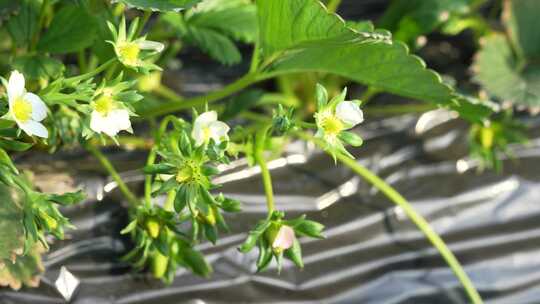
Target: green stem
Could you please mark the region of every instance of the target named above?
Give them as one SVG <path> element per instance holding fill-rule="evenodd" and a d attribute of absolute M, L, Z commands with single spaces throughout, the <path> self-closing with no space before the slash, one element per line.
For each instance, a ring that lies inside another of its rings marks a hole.
<path fill-rule="evenodd" d="M 86 73 L 87 69 L 87 63 L 86 59 L 85 52 L 84 50 L 80 50 L 77 54 L 77 58 L 79 66 L 81 73 Z"/>
<path fill-rule="evenodd" d="M 157 156 L 157 152 L 162 135 L 166 130 L 168 123 L 172 120 L 177 118 L 173 116 L 166 116 L 161 122 L 158 130 L 155 135 L 154 144 L 153 148 L 151 149 L 147 158 L 146 165 L 147 166 L 153 165 L 155 161 Z M 149 174 L 145 176 L 144 189 L 145 203 L 148 208 L 152 205 L 151 189 L 152 191 L 152 175 Z"/>
<path fill-rule="evenodd" d="M 251 62 L 250 66 L 249 73 L 254 73 L 257 71 L 259 64 L 260 59 L 259 58 L 260 53 L 259 50 L 259 39 L 257 39 L 254 45 L 254 48 L 252 54 Z"/>
<path fill-rule="evenodd" d="M 179 103 L 183 101 L 184 99 L 177 93 L 173 90 L 162 84 L 161 84 L 153 90 L 153 92 L 165 98 L 170 102 L 175 102 Z"/>
<path fill-rule="evenodd" d="M 92 71 L 78 76 L 67 78 L 64 80 L 65 82 L 76 83 L 83 81 L 96 75 L 102 72 L 107 69 L 110 65 L 114 63 L 117 59 L 113 58 L 103 64 Z"/>
<path fill-rule="evenodd" d="M 116 183 L 117 183 L 118 187 L 130 204 L 134 207 L 138 205 L 139 201 L 135 195 L 131 191 L 124 182 L 114 167 L 105 155 L 98 149 L 93 145 L 89 143 L 85 143 L 84 146 L 86 150 L 93 154 L 95 158 L 99 161 L 104 168 L 110 175 Z"/>
<path fill-rule="evenodd" d="M 471 302 L 476 304 L 483 303 L 481 297 L 468 276 L 457 259 L 437 233 L 433 229 L 425 219 L 418 213 L 415 210 L 406 199 L 393 188 L 376 175 L 356 161 L 340 153 L 336 153 L 337 159 L 382 192 L 385 196 L 402 209 L 413 223 L 423 232 L 428 239 L 439 252 L 461 283 L 465 290 Z M 297 133 L 298 136 L 304 140 L 313 142 L 324 150 L 324 144 L 310 135 L 305 133 Z"/>
<path fill-rule="evenodd" d="M 261 170 L 261 174 L 263 182 L 263 185 L 266 197 L 267 204 L 268 214 L 270 214 L 275 210 L 275 206 L 271 176 L 264 157 L 264 150 L 267 132 L 272 125 L 268 125 L 263 127 L 256 133 L 255 138 L 255 142 L 254 157 L 256 162 L 259 166 Z"/>
<path fill-rule="evenodd" d="M 220 90 L 209 94 L 188 99 L 178 100 L 174 100 L 157 108 L 153 109 L 141 114 L 142 117 L 152 117 L 167 114 L 201 105 L 207 103 L 211 103 L 221 99 L 239 91 L 248 86 L 260 80 L 261 80 L 256 73 L 249 73 L 234 82 L 226 86 Z"/>

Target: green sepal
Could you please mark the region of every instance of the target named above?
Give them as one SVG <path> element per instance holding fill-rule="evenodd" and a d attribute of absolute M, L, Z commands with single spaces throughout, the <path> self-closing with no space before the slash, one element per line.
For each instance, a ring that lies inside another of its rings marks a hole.
<path fill-rule="evenodd" d="M 239 251 L 243 252 L 244 253 L 248 252 L 256 245 L 257 241 L 264 233 L 266 229 L 270 226 L 271 222 L 268 220 L 265 220 L 258 222 L 254 229 L 249 232 L 247 237 L 243 244 L 239 247 Z"/>

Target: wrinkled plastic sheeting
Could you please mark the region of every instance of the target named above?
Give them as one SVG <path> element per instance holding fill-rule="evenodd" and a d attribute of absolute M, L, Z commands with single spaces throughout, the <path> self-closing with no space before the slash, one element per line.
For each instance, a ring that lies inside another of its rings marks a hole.
<path fill-rule="evenodd" d="M 80 280 L 80 286 L 73 296 L 72 303 L 262 303 L 269 302 L 292 303 L 468 303 L 457 280 L 443 260 L 402 212 L 371 186 L 309 145 L 294 143 L 285 156 L 270 163 L 274 179 L 277 208 L 294 217 L 304 213 L 326 225 L 326 240 L 301 239 L 306 269 L 300 270 L 286 262 L 281 275 L 277 275 L 275 265 L 263 273 L 255 273 L 256 250 L 245 255 L 238 252 L 237 247 L 257 221 L 265 216 L 265 202 L 258 169 L 248 167 L 243 159 L 233 162 L 219 177 L 225 193 L 243 201 L 244 213 L 227 217 L 232 233 L 221 236 L 216 246 L 206 243 L 200 244 L 215 272 L 210 279 L 202 279 L 180 269 L 172 285 L 167 286 L 144 273 L 134 273 L 118 259 L 129 249 L 130 243 L 118 234 L 127 221 L 126 210 L 116 201 L 117 193 L 107 194 L 112 188 L 108 182 L 87 172 L 83 182 L 94 198 L 81 205 L 68 208 L 66 212 L 78 229 L 70 232 L 66 241 L 55 242 L 45 258 L 46 272 L 38 289 L 25 288 L 19 292 L 1 289 L 0 303 L 65 303 L 54 287 L 54 281 L 63 265 Z M 487 303 L 540 303 L 540 169 L 540 139 L 532 141 L 530 145 L 514 147 L 516 159 L 506 161 L 504 174 L 476 173 L 473 162 L 464 157 L 466 128 L 457 121 L 434 115 L 433 119 L 423 116 L 421 131 L 416 116 L 401 116 L 365 124 L 356 130 L 366 139 L 364 146 L 354 151 L 358 161 L 374 170 L 400 191 L 443 237 L 460 261 Z M 132 154 L 122 152 L 111 155 L 115 162 L 135 164 Z M 86 156 L 79 156 L 79 162 L 94 167 Z M 69 161 L 77 163 L 76 155 Z M 133 185 L 139 183 L 135 174 Z M 137 157 L 143 162 L 142 154 Z"/>

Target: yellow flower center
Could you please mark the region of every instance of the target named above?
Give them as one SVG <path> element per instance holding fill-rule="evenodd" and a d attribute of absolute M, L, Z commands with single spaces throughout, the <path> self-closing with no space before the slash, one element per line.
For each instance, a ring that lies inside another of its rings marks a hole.
<path fill-rule="evenodd" d="M 12 105 L 12 112 L 16 120 L 21 121 L 19 122 L 24 122 L 28 121 L 31 117 L 32 111 L 32 107 L 31 103 L 22 97 L 17 97 L 19 98 L 16 98 Z"/>
<path fill-rule="evenodd" d="M 334 115 L 330 115 L 328 116 L 323 118 L 322 122 L 321 124 L 325 132 L 326 133 L 330 135 L 337 135 L 342 131 L 344 130 L 344 126 L 340 119 Z"/>
<path fill-rule="evenodd" d="M 179 170 L 176 176 L 176 178 L 177 182 L 182 183 L 197 183 L 201 182 L 202 179 L 203 181 L 203 175 L 201 171 L 200 167 L 197 163 L 192 160 L 186 160 L 183 168 Z"/>
<path fill-rule="evenodd" d="M 102 96 L 98 98 L 95 102 L 94 109 L 98 112 L 103 116 L 107 116 L 113 109 L 114 107 L 114 103 L 112 97 L 108 95 L 102 95 Z"/>
<path fill-rule="evenodd" d="M 204 127 L 202 131 L 203 131 L 203 138 L 205 143 L 208 143 L 209 142 L 212 135 L 211 130 L 209 127 Z"/>
<path fill-rule="evenodd" d="M 140 50 L 139 46 L 135 43 L 130 42 L 126 42 L 121 44 L 117 47 L 117 48 L 121 61 L 128 65 L 133 66 L 137 65 Z"/>

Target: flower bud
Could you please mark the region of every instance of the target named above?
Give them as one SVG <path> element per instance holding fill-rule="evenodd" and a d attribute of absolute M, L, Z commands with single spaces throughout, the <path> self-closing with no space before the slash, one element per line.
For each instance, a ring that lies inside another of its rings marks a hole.
<path fill-rule="evenodd" d="M 161 72 L 157 71 L 150 73 L 146 75 L 141 76 L 138 80 L 137 85 L 138 89 L 142 92 L 150 92 L 156 89 L 160 86 L 161 82 Z"/>
<path fill-rule="evenodd" d="M 489 126 L 491 127 L 485 127 L 481 128 L 480 133 L 480 141 L 483 148 L 488 149 L 492 148 L 495 134 L 493 127 Z"/>
<path fill-rule="evenodd" d="M 270 243 L 275 254 L 279 254 L 285 250 L 289 249 L 292 246 L 295 239 L 295 235 L 294 231 L 291 227 L 277 223 L 272 223 L 270 227 L 266 230 L 265 235 L 269 243 Z"/>
<path fill-rule="evenodd" d="M 151 271 L 155 278 L 163 278 L 166 272 L 168 264 L 169 258 L 163 255 L 158 251 L 156 251 L 153 255 L 151 262 Z"/>
<path fill-rule="evenodd" d="M 146 226 L 146 230 L 151 237 L 155 239 L 156 238 L 159 236 L 160 229 L 160 225 L 157 220 L 150 218 L 152 219 L 148 219 L 145 224 Z"/>

